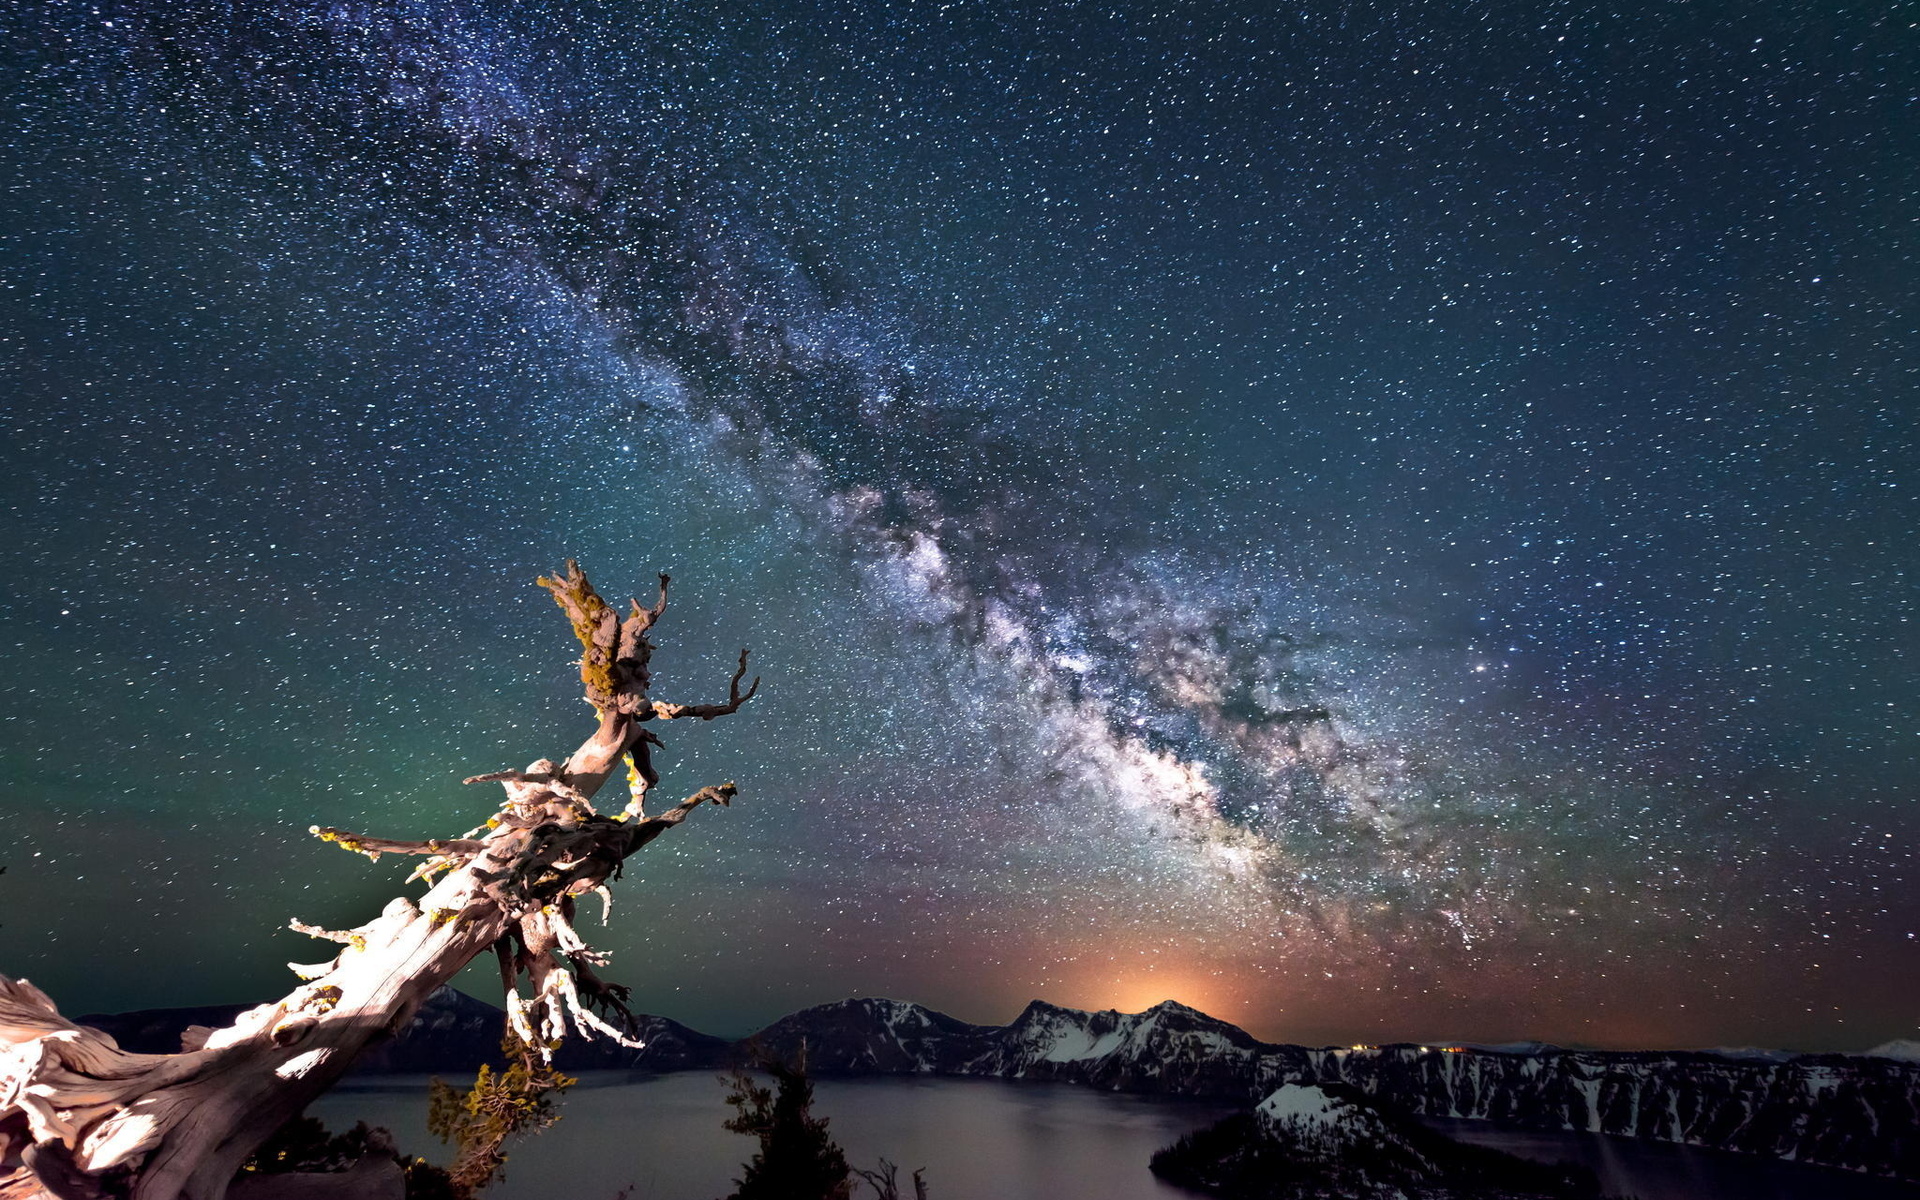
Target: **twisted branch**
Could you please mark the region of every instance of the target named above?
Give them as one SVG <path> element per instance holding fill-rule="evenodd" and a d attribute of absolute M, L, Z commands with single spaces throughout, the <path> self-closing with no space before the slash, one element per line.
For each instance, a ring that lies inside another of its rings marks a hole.
<path fill-rule="evenodd" d="M 734 713 L 755 694 L 761 681 L 758 675 L 743 694 L 740 690 L 739 685 L 747 670 L 749 650 L 741 649 L 737 669 L 730 681 L 728 702 L 722 704 L 688 705 L 654 702 L 652 706 L 652 716 L 666 720 L 680 719 L 689 717 L 708 720 Z"/>
<path fill-rule="evenodd" d="M 335 843 L 352 852 L 363 854 L 376 861 L 382 853 L 468 858 L 479 854 L 487 847 L 484 841 L 470 839 L 433 839 L 418 841 L 388 839 L 357 834 L 329 827 L 311 826 L 309 832 L 325 841 Z"/>

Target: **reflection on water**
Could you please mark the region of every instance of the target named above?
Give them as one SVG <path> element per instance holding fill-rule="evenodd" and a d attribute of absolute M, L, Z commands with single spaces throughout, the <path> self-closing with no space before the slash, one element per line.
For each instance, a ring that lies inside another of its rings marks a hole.
<path fill-rule="evenodd" d="M 1160 1184 L 1146 1168 L 1152 1151 L 1232 1111 L 1215 1103 L 1105 1093 L 1071 1085 L 946 1078 L 894 1077 L 816 1081 L 816 1106 L 854 1165 L 871 1168 L 884 1153 L 907 1173 L 924 1166 L 936 1200 L 1192 1200 L 1192 1194 Z M 725 1087 L 711 1074 L 693 1072 L 662 1076 L 592 1072 L 561 1099 L 563 1121 L 513 1148 L 506 1180 L 486 1193 L 490 1200 L 610 1200 L 630 1186 L 629 1200 L 712 1200 L 725 1195 L 755 1142 L 723 1130 Z M 1594 1168 L 1608 1193 L 1646 1200 L 1920 1200 L 1920 1188 L 1816 1168 L 1619 1137 L 1509 1130 L 1474 1121 L 1438 1119 L 1428 1122 L 1451 1136 L 1545 1161 L 1574 1160 Z M 337 1089 L 308 1110 L 338 1132 L 360 1119 L 391 1128 L 403 1150 L 443 1161 L 442 1148 L 425 1132 L 426 1080 L 415 1076 L 366 1079 Z"/>
<path fill-rule="evenodd" d="M 1594 1169 L 1607 1193 L 1644 1200 L 1920 1200 L 1920 1187 L 1863 1177 L 1846 1172 L 1619 1136 L 1508 1129 L 1473 1120 L 1432 1118 L 1426 1124 L 1460 1140 L 1543 1161 L 1574 1161 Z"/>
<path fill-rule="evenodd" d="M 883 1153 L 907 1173 L 925 1166 L 932 1196 L 944 1200 L 1192 1200 L 1192 1194 L 1160 1184 L 1146 1168 L 1152 1151 L 1232 1110 L 1214 1103 L 1110 1094 L 1070 1085 L 898 1077 L 816 1081 L 815 1113 L 830 1119 L 830 1131 L 855 1166 L 872 1168 Z M 730 1182 L 756 1147 L 752 1139 L 723 1131 L 725 1087 L 711 1074 L 691 1072 L 664 1076 L 592 1073 L 561 1099 L 561 1123 L 512 1147 L 506 1180 L 485 1193 L 492 1200 L 609 1200 L 630 1184 L 629 1200 L 715 1200 L 731 1191 Z M 425 1132 L 425 1079 L 406 1077 L 364 1080 L 339 1087 L 308 1110 L 337 1132 L 362 1119 L 391 1128 L 404 1151 L 443 1161 L 442 1147 Z"/>

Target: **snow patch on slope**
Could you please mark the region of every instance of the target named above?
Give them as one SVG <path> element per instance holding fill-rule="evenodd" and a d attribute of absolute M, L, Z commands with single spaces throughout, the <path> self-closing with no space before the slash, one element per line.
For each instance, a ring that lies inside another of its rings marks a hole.
<path fill-rule="evenodd" d="M 1097 1036 L 1082 1028 L 1068 1028 L 1060 1031 L 1046 1048 L 1042 1056 L 1043 1061 L 1070 1062 L 1103 1058 L 1115 1051 L 1122 1043 L 1123 1039 L 1119 1029 Z"/>
<path fill-rule="evenodd" d="M 1301 1130 L 1330 1128 L 1341 1120 L 1340 1109 L 1351 1109 L 1351 1105 L 1312 1085 L 1289 1084 L 1281 1087 L 1268 1096 L 1256 1109 L 1261 1118 L 1271 1123 L 1289 1125 Z"/>

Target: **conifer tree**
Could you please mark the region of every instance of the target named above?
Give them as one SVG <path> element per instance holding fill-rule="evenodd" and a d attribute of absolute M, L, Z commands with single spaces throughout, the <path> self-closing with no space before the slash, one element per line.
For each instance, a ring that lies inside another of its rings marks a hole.
<path fill-rule="evenodd" d="M 736 1109 L 736 1115 L 725 1122 L 725 1129 L 757 1138 L 761 1148 L 747 1164 L 729 1200 L 850 1200 L 852 1189 L 852 1173 L 842 1151 L 827 1132 L 828 1120 L 811 1114 L 813 1087 L 806 1073 L 806 1050 L 803 1042 L 797 1059 L 790 1064 L 763 1055 L 756 1065 L 772 1076 L 774 1087 L 763 1086 L 743 1069 L 728 1077 L 731 1089 L 726 1101 Z"/>

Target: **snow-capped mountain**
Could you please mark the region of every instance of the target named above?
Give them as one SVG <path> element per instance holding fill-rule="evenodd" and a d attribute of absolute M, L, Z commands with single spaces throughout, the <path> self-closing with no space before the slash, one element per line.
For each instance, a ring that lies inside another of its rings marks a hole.
<path fill-rule="evenodd" d="M 805 1041 L 809 1071 L 820 1074 L 891 1074 L 914 1073 L 975 1074 L 967 1066 L 988 1050 L 1002 1027 L 972 1025 L 916 1004 L 880 998 L 857 998 L 802 1010 L 775 1022 L 749 1039 L 758 1049 L 791 1060 Z"/>
<path fill-rule="evenodd" d="M 1883 1043 L 1861 1053 L 1865 1056 L 1886 1058 L 1920 1063 L 1920 1040 L 1904 1039 L 1897 1039 Z"/>
<path fill-rule="evenodd" d="M 1193 1096 L 1245 1097 L 1261 1078 L 1267 1047 L 1240 1029 L 1170 1000 L 1140 1013 L 1084 1012 L 1035 1001 L 1001 1031 L 992 1050 L 968 1065 L 966 1073 L 1015 1078 L 1067 1080 L 1113 1090 L 1162 1092 Z"/>

